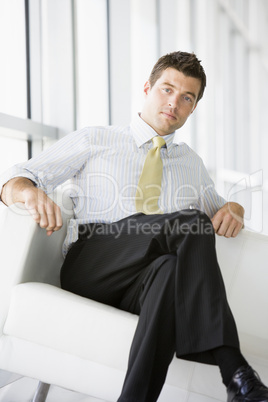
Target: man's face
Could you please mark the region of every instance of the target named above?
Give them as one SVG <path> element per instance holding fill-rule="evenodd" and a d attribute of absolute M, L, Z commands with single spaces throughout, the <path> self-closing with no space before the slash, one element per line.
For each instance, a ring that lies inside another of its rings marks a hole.
<path fill-rule="evenodd" d="M 182 73 L 173 68 L 167 68 L 156 82 L 152 88 L 147 80 L 144 87 L 145 100 L 141 115 L 142 119 L 148 124 L 161 136 L 169 134 L 183 126 L 189 116 L 194 110 L 197 104 L 197 99 L 201 85 L 201 81 L 196 78 L 186 76 Z"/>

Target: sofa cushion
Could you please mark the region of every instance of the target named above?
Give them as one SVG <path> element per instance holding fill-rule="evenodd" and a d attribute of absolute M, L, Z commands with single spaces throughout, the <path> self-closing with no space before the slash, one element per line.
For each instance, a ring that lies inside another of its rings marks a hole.
<path fill-rule="evenodd" d="M 126 368 L 129 351 L 136 326 L 138 317 L 134 315 L 94 301 L 78 296 L 51 285 L 39 283 L 24 283 L 13 287 L 11 302 L 7 320 L 4 327 L 4 334 L 13 336 L 51 348 L 72 354 L 92 361 L 121 369 Z"/>

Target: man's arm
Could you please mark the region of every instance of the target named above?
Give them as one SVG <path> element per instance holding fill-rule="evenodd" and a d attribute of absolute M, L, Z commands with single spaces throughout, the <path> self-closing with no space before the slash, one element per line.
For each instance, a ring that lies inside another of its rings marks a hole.
<path fill-rule="evenodd" d="M 223 207 L 219 209 L 212 219 L 213 226 L 215 231 L 218 235 L 228 237 L 226 238 L 232 237 L 236 237 L 240 231 L 243 227 L 244 219 L 244 208 L 240 204 L 233 202 L 227 202 Z"/>
<path fill-rule="evenodd" d="M 62 226 L 62 221 L 61 212 L 59 206 L 52 201 L 45 193 L 44 191 L 35 187 L 32 181 L 26 178 L 20 177 L 16 177 L 7 182 L 3 187 L 1 198 L 4 203 L 8 206 L 18 202 L 24 203 L 26 208 L 29 212 L 35 221 L 39 224 L 41 228 L 45 228 L 47 232 L 47 235 L 51 235 L 55 231 L 59 230 Z"/>

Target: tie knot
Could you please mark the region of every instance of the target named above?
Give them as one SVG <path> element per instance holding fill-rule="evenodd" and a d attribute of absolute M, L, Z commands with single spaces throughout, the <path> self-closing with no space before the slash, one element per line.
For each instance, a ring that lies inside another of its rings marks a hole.
<path fill-rule="evenodd" d="M 153 145 L 155 148 L 159 148 L 163 147 L 166 143 L 164 139 L 160 136 L 156 136 L 152 138 Z"/>

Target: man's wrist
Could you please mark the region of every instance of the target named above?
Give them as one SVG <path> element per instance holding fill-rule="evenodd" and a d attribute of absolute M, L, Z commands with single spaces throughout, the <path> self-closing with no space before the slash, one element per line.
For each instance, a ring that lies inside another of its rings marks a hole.
<path fill-rule="evenodd" d="M 4 185 L 2 189 L 1 198 L 2 202 L 6 205 L 9 206 L 13 204 L 18 202 L 22 202 L 24 203 L 26 198 L 25 196 L 30 189 L 30 191 L 35 188 L 35 187 L 34 183 L 30 180 L 26 178 L 21 177 L 17 177 L 10 180 L 6 183 Z"/>

